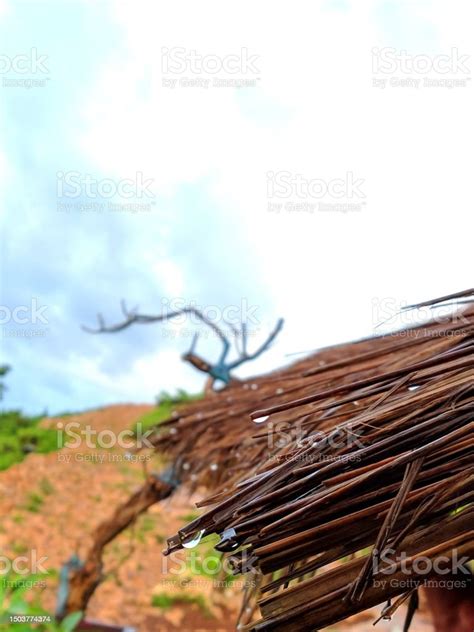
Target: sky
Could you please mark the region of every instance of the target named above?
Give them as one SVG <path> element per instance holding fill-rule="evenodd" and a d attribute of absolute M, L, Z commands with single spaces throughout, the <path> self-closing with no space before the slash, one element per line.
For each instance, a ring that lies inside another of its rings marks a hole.
<path fill-rule="evenodd" d="M 205 378 L 181 360 L 197 327 L 193 322 L 139 325 L 115 334 L 91 335 L 80 326 L 93 326 L 100 311 L 108 324 L 121 321 L 120 300 L 146 314 L 162 314 L 169 306 L 196 305 L 217 321 L 248 322 L 250 351 L 261 343 L 281 316 L 286 324 L 269 352 L 237 371 L 240 376 L 257 374 L 301 357 L 298 353 L 380 332 L 379 324 L 396 313 L 400 306 L 472 287 L 472 143 L 473 138 L 472 37 L 473 10 L 472 1 L 366 1 L 220 2 L 36 2 L 0 0 L 0 201 L 2 214 L 0 322 L 1 361 L 12 366 L 2 406 L 32 413 L 74 411 L 120 402 L 152 402 L 161 391 L 200 390 Z M 197 351 L 207 358 L 217 358 L 219 343 L 202 329 Z"/>

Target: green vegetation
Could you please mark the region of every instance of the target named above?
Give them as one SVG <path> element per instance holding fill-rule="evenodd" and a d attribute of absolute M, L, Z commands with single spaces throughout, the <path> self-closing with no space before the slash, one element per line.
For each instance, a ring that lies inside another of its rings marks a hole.
<path fill-rule="evenodd" d="M 134 534 L 136 538 L 139 542 L 144 543 L 146 539 L 146 535 L 154 531 L 156 527 L 156 518 L 148 514 L 144 514 L 144 515 L 140 517 L 134 529 Z"/>
<path fill-rule="evenodd" d="M 0 471 L 6 469 L 12 465 L 22 461 L 28 453 L 33 452 L 46 453 L 58 449 L 56 431 L 52 429 L 39 427 L 39 423 L 44 416 L 27 416 L 17 410 L 1 410 L 0 415 Z M 3 379 L 10 369 L 7 365 L 0 365 L 0 400 L 6 388 L 3 383 Z"/>
<path fill-rule="evenodd" d="M 225 558 L 223 553 L 216 551 L 215 546 L 219 541 L 219 536 L 213 534 L 204 539 L 201 543 L 194 548 L 183 552 L 185 556 L 181 559 L 183 567 L 179 575 L 179 581 L 192 583 L 195 577 L 204 578 L 213 582 L 218 582 L 222 588 L 230 587 L 238 579 L 233 574 L 229 572 L 228 564 L 224 563 Z"/>
<path fill-rule="evenodd" d="M 201 514 L 198 512 L 191 512 L 189 513 L 178 517 L 183 523 L 188 523 L 192 522 L 198 518 Z"/>
<path fill-rule="evenodd" d="M 0 365 L 0 399 L 4 398 L 3 397 L 3 394 L 7 387 L 5 386 L 3 382 L 3 378 L 11 369 L 11 367 L 7 365 Z"/>
<path fill-rule="evenodd" d="M 197 605 L 206 616 L 212 616 L 211 612 L 204 595 L 200 594 L 195 594 L 183 592 L 177 593 L 171 593 L 162 592 L 152 596 L 152 606 L 163 609 L 167 609 L 175 605 L 190 604 Z"/>
<path fill-rule="evenodd" d="M 24 509 L 33 513 L 39 513 L 40 510 L 43 504 L 44 500 L 43 496 L 40 493 L 32 492 L 28 494 L 26 503 L 23 507 Z"/>
<path fill-rule="evenodd" d="M 156 400 L 158 405 L 165 404 L 176 405 L 186 403 L 197 400 L 202 399 L 203 395 L 202 393 L 195 394 L 191 394 L 187 393 L 184 389 L 178 389 L 176 394 L 174 396 L 166 391 L 161 391 Z"/>
<path fill-rule="evenodd" d="M 150 428 L 157 425 L 166 420 L 171 418 L 174 411 L 178 405 L 201 399 L 203 395 L 202 393 L 196 394 L 190 394 L 182 389 L 179 389 L 176 395 L 172 395 L 163 390 L 157 398 L 157 407 L 142 416 L 134 426 L 135 433 L 140 423 L 142 431 L 145 431 Z"/>
<path fill-rule="evenodd" d="M 81 612 L 73 613 L 58 623 L 40 604 L 39 595 L 34 593 L 34 588 L 44 582 L 44 575 L 18 576 L 10 574 L 3 576 L 0 586 L 0 632 L 13 630 L 17 632 L 71 632 L 76 629 L 82 616 Z M 42 617 L 45 622 L 37 623 L 28 623 L 20 621 L 12 623 L 10 618 L 15 616 Z"/>
<path fill-rule="evenodd" d="M 30 417 L 24 415 L 19 411 L 2 411 L 0 414 L 0 470 L 6 469 L 15 463 L 22 461 L 29 452 L 47 453 L 58 449 L 56 432 L 54 429 L 42 428 L 38 425 L 43 416 Z"/>
<path fill-rule="evenodd" d="M 225 574 L 223 564 L 224 554 L 215 550 L 215 546 L 219 541 L 218 535 L 211 535 L 203 540 L 196 548 L 186 551 L 188 561 L 187 566 L 194 570 L 193 574 L 203 576 L 214 581 L 217 580 L 226 585 L 230 585 L 235 581 L 236 577 L 231 574 Z"/>
<path fill-rule="evenodd" d="M 48 478 L 44 477 L 40 479 L 39 486 L 39 487 L 42 494 L 46 496 L 52 495 L 55 491 L 54 487 Z"/>

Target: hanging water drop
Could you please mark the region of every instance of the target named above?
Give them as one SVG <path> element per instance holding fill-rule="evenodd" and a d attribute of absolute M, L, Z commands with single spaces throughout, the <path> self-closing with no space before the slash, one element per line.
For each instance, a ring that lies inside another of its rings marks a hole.
<path fill-rule="evenodd" d="M 197 533 L 193 539 L 183 542 L 182 543 L 183 547 L 188 549 L 195 548 L 200 542 L 204 533 L 204 530 L 201 530 L 201 531 Z"/>
<path fill-rule="evenodd" d="M 264 415 L 266 416 L 263 416 L 253 419 L 254 423 L 259 424 L 265 422 L 269 417 L 269 415 Z"/>

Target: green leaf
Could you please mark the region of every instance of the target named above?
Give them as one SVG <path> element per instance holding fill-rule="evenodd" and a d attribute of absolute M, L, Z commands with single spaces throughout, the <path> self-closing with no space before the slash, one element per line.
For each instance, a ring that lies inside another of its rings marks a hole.
<path fill-rule="evenodd" d="M 72 632 L 76 627 L 80 620 L 82 619 L 83 614 L 80 610 L 79 612 L 72 613 L 66 616 L 62 621 L 60 627 L 61 632 Z"/>

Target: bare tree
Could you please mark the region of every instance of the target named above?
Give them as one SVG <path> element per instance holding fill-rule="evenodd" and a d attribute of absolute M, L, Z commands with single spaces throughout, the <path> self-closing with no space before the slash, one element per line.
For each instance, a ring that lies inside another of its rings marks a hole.
<path fill-rule="evenodd" d="M 199 336 L 198 332 L 194 336 L 189 351 L 182 355 L 182 359 L 201 371 L 209 375 L 207 388 L 213 388 L 216 381 L 220 381 L 227 385 L 233 378 L 232 371 L 244 363 L 254 360 L 267 350 L 282 328 L 284 319 L 279 319 L 275 327 L 264 342 L 253 352 L 249 353 L 247 349 L 248 333 L 245 322 L 238 328 L 229 323 L 225 323 L 231 330 L 237 358 L 233 360 L 228 359 L 233 345 L 225 331 L 195 307 L 189 306 L 163 314 L 156 315 L 142 314 L 135 309 L 128 310 L 123 299 L 121 305 L 124 320 L 116 324 L 107 326 L 101 313 L 97 314 L 98 328 L 91 328 L 83 326 L 84 330 L 90 333 L 117 333 L 134 324 L 147 324 L 167 321 L 184 314 L 193 315 L 201 322 L 212 330 L 222 343 L 222 350 L 217 362 L 211 362 L 198 355 L 195 351 Z"/>
<path fill-rule="evenodd" d="M 60 578 L 60 584 L 58 596 L 57 616 L 61 618 L 70 613 L 80 611 L 85 612 L 90 599 L 99 585 L 104 580 L 103 569 L 103 555 L 105 547 L 121 533 L 133 524 L 141 514 L 145 513 L 150 506 L 170 496 L 179 483 L 170 476 L 175 471 L 171 468 L 160 475 L 150 475 L 142 486 L 125 502 L 117 507 L 113 515 L 100 523 L 94 531 L 91 544 L 83 562 L 76 555 L 62 567 Z"/>

